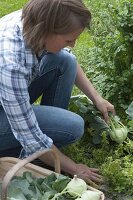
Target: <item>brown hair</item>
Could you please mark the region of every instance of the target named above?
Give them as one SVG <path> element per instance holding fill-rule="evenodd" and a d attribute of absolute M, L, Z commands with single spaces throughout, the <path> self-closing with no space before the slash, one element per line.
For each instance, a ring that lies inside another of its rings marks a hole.
<path fill-rule="evenodd" d="M 88 26 L 90 26 L 91 17 L 91 13 L 90 12 L 81 0 L 30 0 L 24 7 L 22 12 L 23 28 L 23 32 L 24 38 L 27 44 L 31 48 L 36 52 L 37 52 L 44 49 L 44 42 L 45 38 L 49 33 L 60 34 L 65 34 L 70 33 L 78 29 L 79 28 L 84 28 Z"/>

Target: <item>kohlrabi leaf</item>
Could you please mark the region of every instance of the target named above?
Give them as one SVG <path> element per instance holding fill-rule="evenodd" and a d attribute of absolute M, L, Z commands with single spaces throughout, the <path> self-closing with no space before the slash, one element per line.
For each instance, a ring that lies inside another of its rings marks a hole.
<path fill-rule="evenodd" d="M 126 111 L 126 112 L 131 120 L 132 118 L 133 120 L 133 101 L 132 101 L 127 110 Z"/>
<path fill-rule="evenodd" d="M 10 190 L 10 194 L 8 194 L 8 200 L 27 200 L 22 191 L 20 188 L 12 188 L 12 190 Z"/>
<path fill-rule="evenodd" d="M 10 186 L 9 187 L 9 195 L 11 190 L 12 192 L 13 188 L 14 188 L 18 189 L 16 188 L 21 189 L 21 192 L 22 190 L 23 194 L 28 195 L 26 194 L 31 194 L 32 196 L 33 192 L 29 190 L 29 186 L 30 186 L 27 180 L 25 179 L 22 180 L 17 178 L 18 179 L 13 179 L 11 182 Z"/>
<path fill-rule="evenodd" d="M 53 182 L 57 179 L 55 173 L 52 173 L 52 174 L 44 178 L 43 183 L 42 181 L 41 187 L 44 192 L 50 191 L 51 190 L 52 191 L 53 190 L 52 187 Z"/>
<path fill-rule="evenodd" d="M 53 190 L 52 191 L 48 191 L 43 194 L 40 200 L 48 200 L 52 198 L 57 192 Z"/>
<path fill-rule="evenodd" d="M 128 125 L 133 128 L 133 120 L 132 120 L 128 122 Z"/>
<path fill-rule="evenodd" d="M 70 181 L 70 178 L 62 175 L 59 175 L 54 183 L 53 182 L 52 188 L 56 190 L 57 192 L 61 192 L 67 185 Z"/>
<path fill-rule="evenodd" d="M 89 123 L 91 127 L 92 128 L 100 132 L 102 131 L 100 130 L 106 130 L 107 129 L 108 131 L 109 127 L 105 121 L 101 118 L 98 116 L 94 116 L 90 115 L 89 117 L 88 115 L 89 121 Z"/>
<path fill-rule="evenodd" d="M 101 143 L 102 138 L 99 134 L 95 134 L 95 136 L 94 134 L 92 139 L 94 144 L 96 144 L 96 145 Z"/>
<path fill-rule="evenodd" d="M 32 173 L 27 171 L 28 172 L 24 172 L 23 175 L 24 180 L 25 179 L 30 183 L 32 183 L 34 180 L 32 176 Z"/>
<path fill-rule="evenodd" d="M 119 122 L 120 121 L 120 117 L 117 115 L 116 115 L 113 117 L 116 122 Z"/>

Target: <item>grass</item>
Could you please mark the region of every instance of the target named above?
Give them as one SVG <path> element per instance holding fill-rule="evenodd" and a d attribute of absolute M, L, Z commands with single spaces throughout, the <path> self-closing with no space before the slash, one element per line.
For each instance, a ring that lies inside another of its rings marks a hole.
<path fill-rule="evenodd" d="M 16 10 L 21 9 L 23 6 L 27 1 L 28 0 L 0 0 L 0 17 L 1 17 Z"/>

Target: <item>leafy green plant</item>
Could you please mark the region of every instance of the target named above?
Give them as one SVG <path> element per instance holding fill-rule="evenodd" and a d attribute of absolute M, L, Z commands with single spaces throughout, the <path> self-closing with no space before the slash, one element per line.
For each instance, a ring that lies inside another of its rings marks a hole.
<path fill-rule="evenodd" d="M 133 85 L 133 78 L 132 80 L 133 72 L 133 17 L 133 5 L 131 0 L 116 0 L 118 1 L 111 0 L 109 4 L 106 0 L 98 2 L 94 0 L 85 1 L 92 13 L 92 21 L 91 30 L 86 31 L 78 42 L 75 48 L 75 53 L 84 70 L 89 78 L 90 78 L 97 89 L 104 97 L 114 104 L 117 112 L 120 115 L 124 118 L 126 118 L 125 114 L 125 110 L 131 102 L 133 98 L 133 90 L 131 86 Z"/>
<path fill-rule="evenodd" d="M 124 193 L 122 194 L 126 193 L 128 195 L 133 195 L 133 190 L 132 192 L 133 185 L 133 181 L 132 183 L 133 177 L 133 160 L 131 156 L 132 155 L 130 155 L 120 158 L 114 159 L 112 156 L 107 158 L 106 162 L 102 165 L 102 172 L 104 176 L 105 177 L 106 177 L 108 185 L 108 193 L 110 190 L 113 196 L 113 192 Z"/>
<path fill-rule="evenodd" d="M 105 1 L 102 2 L 101 5 L 93 1 L 92 10 L 94 19 L 93 20 L 93 24 L 90 33 L 92 36 L 94 42 L 94 46 L 89 48 L 87 56 L 88 60 L 88 75 L 92 80 L 94 84 L 101 94 L 115 105 L 117 112 L 125 118 L 125 110 L 131 102 L 133 98 L 133 90 L 131 86 L 133 83 L 132 75 L 133 77 L 133 17 L 132 19 L 133 13 L 133 5 L 131 1 L 125 1 L 117 1 L 115 4 L 112 0 L 110 4 Z"/>
<path fill-rule="evenodd" d="M 81 162 L 91 167 L 98 167 L 105 178 L 105 182 L 102 187 L 105 191 L 106 197 L 111 197 L 116 200 L 126 199 L 132 200 L 131 196 L 133 195 L 131 188 L 132 188 L 132 183 L 133 173 L 132 167 L 133 156 L 132 158 L 133 150 L 133 142 L 132 138 L 133 134 L 132 135 L 133 129 L 133 122 L 132 118 L 133 114 L 133 104 L 131 103 L 126 111 L 126 115 L 127 117 L 123 123 L 126 125 L 129 131 L 128 136 L 123 143 L 119 144 L 109 139 L 108 127 L 101 126 L 101 132 L 99 126 L 99 121 L 95 120 L 95 116 L 99 116 L 100 114 L 92 103 L 85 95 L 78 95 L 71 98 L 70 105 L 70 110 L 71 110 L 79 114 L 84 118 L 85 122 L 85 133 L 83 138 L 75 144 L 71 145 L 63 150 L 64 152 L 77 162 Z M 97 129 L 100 136 L 100 141 L 98 138 L 98 143 L 93 141 L 93 136 L 97 134 Z M 89 123 L 91 120 L 95 125 L 95 129 L 91 127 Z M 90 120 L 90 118 L 94 118 L 93 119 Z"/>
<path fill-rule="evenodd" d="M 70 102 L 69 109 L 74 112 L 82 116 L 85 122 L 85 127 L 88 129 L 85 131 L 89 130 L 91 137 L 92 135 L 92 140 L 93 144 L 100 144 L 102 140 L 103 134 L 104 133 L 108 139 L 109 141 L 109 137 L 107 136 L 110 136 L 112 140 L 117 142 L 120 143 L 124 142 L 128 135 L 128 132 L 132 132 L 130 130 L 131 128 L 128 130 L 127 126 L 126 126 L 121 122 L 119 117 L 117 116 L 113 116 L 110 112 L 109 115 L 109 124 L 106 124 L 102 117 L 101 113 L 99 112 L 95 106 L 87 96 L 83 95 L 75 95 L 77 96 L 72 96 Z M 128 122 L 128 124 L 131 124 L 131 122 Z M 129 113 L 129 108 L 128 111 Z"/>
<path fill-rule="evenodd" d="M 87 96 L 83 95 L 75 95 L 77 96 L 72 96 L 70 100 L 69 109 L 74 112 L 78 113 L 80 115 L 84 118 L 85 124 L 86 127 L 91 129 L 91 133 L 92 143 L 96 144 L 100 144 L 100 143 L 102 139 L 102 133 L 105 132 L 108 137 L 109 133 L 109 127 L 105 122 L 99 115 L 100 115 L 100 113 L 96 108 L 95 106 Z"/>

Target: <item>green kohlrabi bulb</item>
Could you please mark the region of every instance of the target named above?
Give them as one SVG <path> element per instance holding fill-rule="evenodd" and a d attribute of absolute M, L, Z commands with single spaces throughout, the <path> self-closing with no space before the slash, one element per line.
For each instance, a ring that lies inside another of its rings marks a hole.
<path fill-rule="evenodd" d="M 93 191 L 87 190 L 89 191 L 85 191 L 81 196 L 81 199 L 84 200 L 101 200 L 101 195 L 103 195 L 103 193 L 101 192 Z"/>
<path fill-rule="evenodd" d="M 77 197 L 82 195 L 84 191 L 85 192 L 87 189 L 87 185 L 85 181 L 79 178 L 77 178 L 77 175 L 74 175 L 74 178 L 69 182 L 67 186 L 67 190 L 69 194 L 76 197 L 77 195 Z"/>

